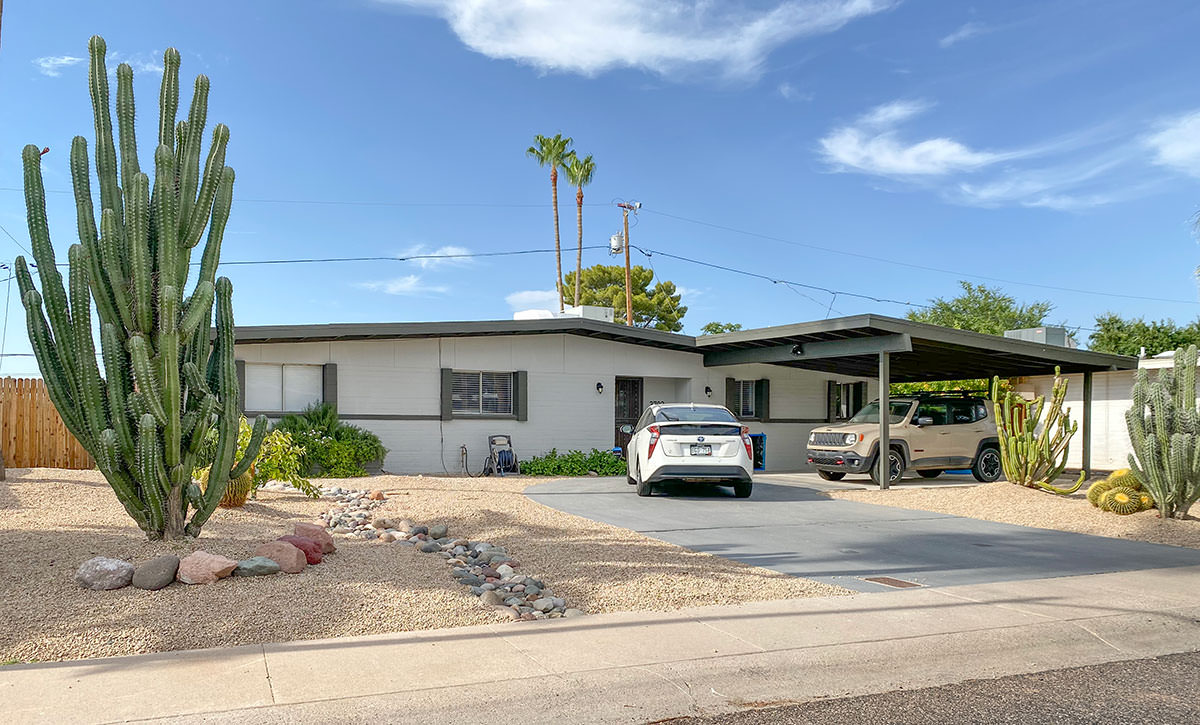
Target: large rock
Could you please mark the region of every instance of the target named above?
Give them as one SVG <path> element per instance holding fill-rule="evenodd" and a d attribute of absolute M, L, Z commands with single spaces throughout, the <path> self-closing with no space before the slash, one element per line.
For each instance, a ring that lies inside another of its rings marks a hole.
<path fill-rule="evenodd" d="M 239 562 L 235 560 L 201 550 L 197 550 L 180 561 L 176 577 L 180 581 L 186 584 L 204 584 L 213 583 L 231 574 Z"/>
<path fill-rule="evenodd" d="M 94 590 L 109 590 L 122 588 L 129 585 L 133 578 L 135 569 L 132 564 L 120 559 L 99 556 L 88 560 L 79 567 L 75 576 L 76 582 L 83 587 Z"/>
<path fill-rule="evenodd" d="M 265 556 L 256 556 L 239 562 L 232 575 L 244 577 L 272 575 L 280 572 L 281 568 L 277 562 Z"/>
<path fill-rule="evenodd" d="M 482 593 L 480 599 L 483 604 L 491 606 L 500 605 L 503 603 L 504 599 L 499 593 L 493 590 L 487 590 Z"/>
<path fill-rule="evenodd" d="M 297 536 L 310 539 L 316 542 L 321 546 L 321 550 L 323 554 L 332 553 L 336 551 L 336 546 L 332 537 L 328 531 L 323 527 L 315 524 L 297 523 L 294 528 L 294 535 Z"/>
<path fill-rule="evenodd" d="M 321 563 L 323 556 L 320 544 L 308 538 L 296 536 L 283 536 L 278 540 L 289 543 L 304 552 L 308 564 L 317 564 Z"/>
<path fill-rule="evenodd" d="M 283 541 L 271 541 L 261 545 L 253 552 L 253 556 L 269 558 L 279 564 L 281 571 L 290 574 L 300 573 L 307 565 L 307 558 L 304 552 L 289 542 Z"/>
<path fill-rule="evenodd" d="M 154 558 L 138 566 L 133 573 L 132 582 L 134 587 L 145 590 L 158 590 L 167 586 L 175 580 L 180 563 L 179 557 L 173 554 L 167 554 Z"/>
<path fill-rule="evenodd" d="M 438 524 L 429 528 L 428 535 L 433 538 L 438 539 L 446 537 L 448 533 L 448 527 L 443 524 Z"/>

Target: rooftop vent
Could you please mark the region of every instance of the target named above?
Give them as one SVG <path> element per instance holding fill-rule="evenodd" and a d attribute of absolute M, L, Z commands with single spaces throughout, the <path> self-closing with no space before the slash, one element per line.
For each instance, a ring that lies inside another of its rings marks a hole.
<path fill-rule="evenodd" d="M 1076 348 L 1077 344 L 1065 327 L 1051 326 L 1010 330 L 1003 333 L 1005 338 L 1015 339 L 1068 348 Z"/>

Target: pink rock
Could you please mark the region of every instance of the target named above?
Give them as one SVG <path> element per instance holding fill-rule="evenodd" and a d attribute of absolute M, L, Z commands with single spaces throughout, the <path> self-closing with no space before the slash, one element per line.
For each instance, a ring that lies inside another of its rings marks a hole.
<path fill-rule="evenodd" d="M 316 542 L 321 546 L 321 550 L 323 554 L 332 553 L 336 551 L 336 547 L 333 538 L 325 528 L 318 525 L 302 523 L 296 523 L 294 530 L 294 535 L 300 537 L 310 539 Z"/>
<path fill-rule="evenodd" d="M 385 494 L 380 490 L 374 490 L 370 492 L 368 497 L 370 501 L 371 500 L 380 501 L 385 500 Z"/>
<path fill-rule="evenodd" d="M 323 556 L 321 549 L 321 545 L 314 540 L 298 536 L 284 536 L 277 539 L 291 544 L 302 551 L 305 555 L 308 564 L 317 564 L 321 563 Z"/>
<path fill-rule="evenodd" d="M 215 582 L 222 578 L 229 576 L 237 565 L 237 561 L 221 556 L 199 550 L 180 560 L 176 578 L 186 584 L 205 584 Z"/>
<path fill-rule="evenodd" d="M 266 557 L 279 564 L 281 571 L 290 574 L 300 573 L 307 566 L 307 558 L 304 552 L 289 542 L 283 541 L 273 541 L 262 544 L 254 551 L 253 555 Z"/>

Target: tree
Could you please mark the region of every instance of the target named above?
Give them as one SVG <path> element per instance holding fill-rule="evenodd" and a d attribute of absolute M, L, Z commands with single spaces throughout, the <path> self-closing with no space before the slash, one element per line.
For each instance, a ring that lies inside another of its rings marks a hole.
<path fill-rule="evenodd" d="M 556 264 L 556 285 L 559 298 L 560 313 L 564 308 L 564 300 L 562 284 L 562 273 L 557 186 L 559 169 L 563 166 L 573 142 L 571 138 L 556 134 L 553 138 L 535 134 L 534 145 L 527 149 L 526 155 L 535 159 L 541 167 L 549 166 L 552 191 Z"/>
<path fill-rule="evenodd" d="M 738 331 L 742 329 L 741 323 L 726 323 L 717 321 L 713 321 L 705 324 L 701 329 L 701 335 L 712 335 Z"/>
<path fill-rule="evenodd" d="M 32 346 L 50 398 L 68 429 L 91 454 L 123 507 L 151 540 L 197 536 L 225 493 L 229 481 L 249 471 L 268 424 L 265 416 L 258 417 L 241 461 L 236 458 L 239 424 L 239 392 L 234 355 L 234 327 L 231 280 L 216 275 L 223 235 L 232 202 L 234 172 L 224 164 L 230 129 L 217 123 L 204 166 L 200 163 L 207 111 L 209 79 L 198 75 L 187 120 L 177 123 L 180 53 L 172 47 L 165 51 L 153 182 L 139 167 L 134 132 L 133 70 L 123 62 L 115 72 L 119 157 L 114 143 L 104 40 L 96 35 L 89 42 L 89 76 L 96 135 L 96 173 L 101 211 L 97 229 L 86 140 L 77 135 L 69 152 L 80 243 L 70 246 L 67 289 L 57 268 L 47 222 L 39 148 L 30 144 L 23 151 L 27 219 L 41 291 L 37 290 L 24 256 L 14 263 Z M 192 251 L 208 228 L 208 235 L 191 295 L 184 295 Z M 216 429 L 215 451 L 207 460 L 197 454 L 210 429 Z M 192 481 L 193 467 L 213 467 L 205 490 Z M 98 318 L 103 375 L 98 364 L 91 315 L 93 304 Z M 215 340 L 212 327 L 214 298 L 217 322 Z"/>
<path fill-rule="evenodd" d="M 681 297 L 672 281 L 658 281 L 650 289 L 650 284 L 655 280 L 653 271 L 640 266 L 632 266 L 630 275 L 632 296 L 633 320 L 635 326 L 677 332 L 683 329 L 682 320 L 688 308 L 679 304 Z M 625 323 L 624 267 L 615 265 L 595 265 L 582 270 L 581 281 L 581 304 L 608 307 L 614 309 L 616 321 Z M 566 276 L 566 286 L 573 285 L 576 275 L 573 271 Z"/>
<path fill-rule="evenodd" d="M 1124 319 L 1115 313 L 1109 312 L 1096 318 L 1096 329 L 1089 337 L 1089 348 L 1093 351 L 1133 356 L 1138 356 L 1144 347 L 1146 355 L 1150 356 L 1194 344 L 1200 345 L 1200 319 L 1186 326 L 1179 326 L 1171 320 L 1145 322 L 1144 318 Z"/>
<path fill-rule="evenodd" d="M 994 335 L 1001 335 L 1008 330 L 1042 326 L 1054 306 L 1048 301 L 1038 301 L 1028 304 L 1018 304 L 1015 299 L 998 289 L 981 284 L 973 284 L 964 280 L 959 282 L 964 292 L 953 299 L 934 298 L 928 308 L 910 310 L 906 315 L 909 320 Z"/>
<path fill-rule="evenodd" d="M 580 284 L 582 267 L 583 225 L 582 211 L 584 198 L 583 187 L 592 182 L 596 167 L 593 157 L 589 155 L 581 159 L 573 150 L 568 155 L 564 170 L 567 176 L 568 183 L 577 188 L 577 226 L 578 230 L 576 274 L 574 289 L 574 305 L 578 307 L 581 303 L 581 288 Z"/>
<path fill-rule="evenodd" d="M 1007 330 L 1042 326 L 1054 305 L 1048 301 L 1037 301 L 1027 304 L 1020 304 L 1011 296 L 996 288 L 959 280 L 963 293 L 951 299 L 937 298 L 931 300 L 928 308 L 910 310 L 905 317 L 912 321 L 1001 336 Z M 898 383 L 891 386 L 892 393 L 907 394 L 925 391 L 963 390 L 982 391 L 988 389 L 988 381 L 983 379 L 969 380 L 937 381 L 922 383 Z"/>

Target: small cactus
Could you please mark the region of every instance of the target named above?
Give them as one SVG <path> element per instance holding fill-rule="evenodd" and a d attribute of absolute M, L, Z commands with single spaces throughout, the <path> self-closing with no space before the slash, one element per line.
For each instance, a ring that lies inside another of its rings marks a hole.
<path fill-rule="evenodd" d="M 1114 486 L 1122 486 L 1130 488 L 1136 491 L 1142 491 L 1142 483 L 1130 469 L 1120 469 L 1111 473 L 1107 480 Z"/>
<path fill-rule="evenodd" d="M 1086 495 L 1089 502 L 1095 507 L 1099 507 L 1102 496 L 1117 485 L 1109 478 L 1105 478 L 1091 484 L 1087 491 Z"/>
<path fill-rule="evenodd" d="M 1129 515 L 1142 510 L 1141 500 L 1137 492 L 1127 487 L 1119 486 L 1111 489 L 1104 494 L 1101 499 L 1101 509 L 1120 515 Z"/>
<path fill-rule="evenodd" d="M 1155 503 L 1153 497 L 1144 492 L 1140 492 L 1138 495 L 1139 502 L 1143 511 L 1155 508 Z"/>

